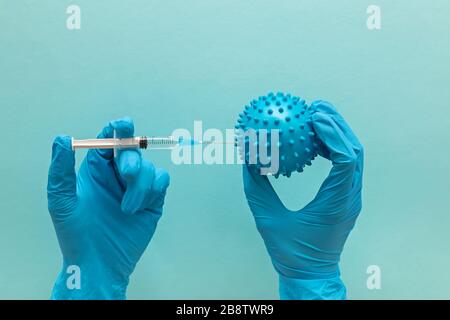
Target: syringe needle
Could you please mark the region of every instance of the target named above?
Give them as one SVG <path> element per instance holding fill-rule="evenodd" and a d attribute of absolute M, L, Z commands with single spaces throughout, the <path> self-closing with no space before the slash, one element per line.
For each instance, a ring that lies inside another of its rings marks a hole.
<path fill-rule="evenodd" d="M 214 144 L 223 144 L 221 145 L 230 144 L 234 144 L 234 142 L 226 141 L 221 141 L 209 140 L 203 141 L 205 140 L 200 140 L 199 143 L 202 144 L 207 144 L 205 145 Z"/>

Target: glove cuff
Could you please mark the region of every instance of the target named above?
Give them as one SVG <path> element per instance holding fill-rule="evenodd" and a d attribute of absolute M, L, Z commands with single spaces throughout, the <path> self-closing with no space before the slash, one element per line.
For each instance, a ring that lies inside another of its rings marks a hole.
<path fill-rule="evenodd" d="M 346 300 L 346 288 L 339 276 L 328 279 L 301 279 L 289 278 L 279 274 L 279 292 L 281 300 Z"/>

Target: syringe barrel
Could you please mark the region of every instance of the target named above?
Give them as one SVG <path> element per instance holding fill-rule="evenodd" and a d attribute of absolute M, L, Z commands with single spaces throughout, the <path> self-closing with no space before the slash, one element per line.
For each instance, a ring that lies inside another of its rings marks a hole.
<path fill-rule="evenodd" d="M 131 138 L 123 138 L 119 139 L 115 138 L 93 139 L 86 139 L 80 140 L 72 138 L 72 150 L 81 149 L 110 149 L 139 148 L 143 147 L 142 139 L 147 139 L 144 137 L 133 137 Z"/>
<path fill-rule="evenodd" d="M 147 144 L 146 148 L 153 149 L 171 149 L 178 145 L 180 141 L 180 140 L 175 138 L 171 136 L 168 136 L 164 137 L 150 137 L 146 138 Z"/>
<path fill-rule="evenodd" d="M 179 139 L 174 138 L 170 136 L 166 137 L 150 137 L 140 136 L 142 137 L 120 138 L 111 138 L 89 139 L 79 140 L 72 138 L 72 150 L 81 149 L 124 149 L 128 148 L 153 149 L 171 149 L 175 147 L 179 143 Z"/>

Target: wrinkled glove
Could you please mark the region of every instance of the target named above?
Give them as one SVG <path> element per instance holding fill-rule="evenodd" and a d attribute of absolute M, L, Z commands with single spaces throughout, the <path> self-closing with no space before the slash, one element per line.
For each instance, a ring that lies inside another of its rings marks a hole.
<path fill-rule="evenodd" d="M 312 104 L 316 111 L 312 116 L 313 127 L 324 148 L 319 154 L 332 162 L 333 167 L 313 200 L 299 211 L 290 211 L 283 205 L 266 176 L 261 175 L 258 169 L 251 165 L 243 165 L 243 178 L 245 194 L 256 223 L 257 228 L 263 239 L 274 266 L 279 276 L 280 299 L 346 299 L 346 289 L 340 278 L 339 261 L 345 242 L 361 210 L 361 197 L 363 166 L 363 148 L 350 128 L 331 104 L 323 101 L 317 101 Z"/>
<path fill-rule="evenodd" d="M 52 299 L 125 299 L 126 290 L 130 276 L 153 235 L 162 212 L 166 190 L 169 184 L 169 176 L 166 171 L 154 168 L 153 164 L 142 158 L 139 149 L 120 150 L 115 158 L 112 150 L 89 150 L 76 176 L 74 167 L 75 161 L 74 152 L 71 148 L 71 138 L 67 136 L 59 136 L 54 140 L 48 180 L 48 208 L 53 221 L 63 258 L 63 266 L 52 291 Z M 111 138 L 115 129 L 117 138 L 133 137 L 134 127 L 131 119 L 126 118 L 110 122 L 99 134 L 98 138 Z"/>

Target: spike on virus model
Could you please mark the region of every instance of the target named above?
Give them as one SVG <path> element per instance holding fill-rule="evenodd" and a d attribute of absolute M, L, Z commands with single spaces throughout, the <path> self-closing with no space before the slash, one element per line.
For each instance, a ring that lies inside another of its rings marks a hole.
<path fill-rule="evenodd" d="M 304 100 L 290 94 L 278 93 L 276 94 L 270 93 L 266 96 L 261 96 L 257 99 L 252 100 L 249 105 L 246 105 L 244 111 L 239 114 L 239 118 L 235 127 L 239 132 L 236 137 L 241 156 L 246 163 L 253 163 L 259 168 L 268 166 L 260 160 L 257 154 L 255 162 L 250 162 L 249 155 L 249 145 L 248 136 L 241 134 L 253 129 L 257 136 L 261 129 L 270 130 L 278 129 L 279 135 L 278 149 L 279 160 L 278 170 L 272 173 L 277 179 L 280 174 L 289 177 L 293 171 L 302 172 L 306 164 L 311 166 L 311 161 L 317 156 L 321 144 L 314 131 L 312 124 L 311 116 L 315 112 L 315 108 L 307 105 Z M 268 155 L 270 160 L 270 143 L 266 143 Z M 255 146 L 260 142 L 256 141 Z M 243 151 L 244 147 L 247 152 Z M 271 141 L 268 137 L 267 141 Z"/>

